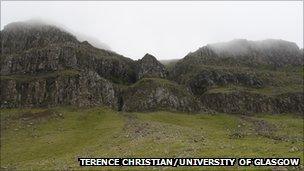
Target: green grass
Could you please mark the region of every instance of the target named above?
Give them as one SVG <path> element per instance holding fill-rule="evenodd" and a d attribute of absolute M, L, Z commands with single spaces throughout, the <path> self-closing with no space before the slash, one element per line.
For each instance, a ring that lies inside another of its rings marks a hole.
<path fill-rule="evenodd" d="M 1 167 L 9 169 L 26 170 L 32 169 L 37 170 L 49 169 L 66 170 L 85 169 L 78 166 L 77 157 L 84 157 L 300 157 L 303 166 L 303 117 L 298 115 L 290 114 L 275 115 L 265 114 L 259 114 L 245 118 L 239 115 L 217 114 L 195 114 L 164 112 L 136 113 L 129 113 L 117 112 L 107 108 L 98 108 L 82 109 L 71 107 L 59 107 L 50 109 L 1 109 Z M 258 131 L 255 121 L 262 121 L 275 128 L 274 130 Z M 167 169 L 185 170 L 183 169 L 200 170 L 200 167 L 191 167 L 187 168 L 181 167 L 175 168 L 167 167 Z M 144 168 L 119 167 L 119 169 L 141 170 Z M 89 167 L 88 169 L 118 169 L 116 168 Z M 215 167 L 207 169 L 216 170 L 221 168 Z M 165 169 L 158 167 L 148 169 Z M 258 169 L 272 169 L 264 167 Z M 233 135 L 242 135 L 237 138 Z M 279 140 L 275 137 L 284 137 Z"/>

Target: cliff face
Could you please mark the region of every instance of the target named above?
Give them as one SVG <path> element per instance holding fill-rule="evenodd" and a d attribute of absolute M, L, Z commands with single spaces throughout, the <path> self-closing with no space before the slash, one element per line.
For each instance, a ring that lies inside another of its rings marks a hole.
<path fill-rule="evenodd" d="M 95 48 L 87 42 L 79 42 L 76 37 L 65 31 L 54 26 L 38 23 L 16 22 L 5 26 L 1 33 L 2 52 L 1 61 L 1 74 L 5 75 L 18 74 L 39 74 L 46 72 L 55 71 L 68 68 L 69 69 L 85 69 L 89 68 L 95 71 L 104 77 L 112 78 L 118 81 L 134 82 L 136 77 L 134 69 L 134 61 L 112 52 Z"/>
<path fill-rule="evenodd" d="M 1 60 L 1 107 L 33 107 L 44 106 L 67 105 L 87 106 L 106 105 L 117 109 L 118 100 L 117 95 L 119 87 L 115 83 L 129 84 L 136 81 L 135 64 L 133 60 L 124 57 L 113 52 L 98 49 L 92 46 L 87 42 L 78 42 L 75 37 L 64 31 L 53 26 L 39 24 L 25 23 L 14 23 L 5 27 L 1 32 L 2 51 Z"/>
<path fill-rule="evenodd" d="M 87 42 L 80 42 L 72 35 L 61 29 L 52 26 L 39 23 L 27 23 L 20 22 L 7 25 L 1 32 L 2 53 L 1 58 L 1 108 L 28 107 L 40 107 L 62 105 L 91 106 L 102 105 L 109 106 L 119 110 L 137 110 L 127 103 L 123 105 L 123 99 L 127 99 L 129 92 L 134 90 L 130 88 L 126 93 L 124 87 L 135 82 L 144 77 L 153 77 L 164 78 L 167 74 L 166 68 L 151 55 L 147 54 L 141 60 L 135 61 L 110 51 L 95 48 Z M 175 95 L 171 93 L 171 96 L 157 97 L 165 101 Z M 135 99 L 135 106 L 139 103 Z M 175 104 L 178 109 L 180 104 Z M 154 104 L 156 106 L 161 104 Z"/>
<path fill-rule="evenodd" d="M 197 74 L 192 78 L 187 83 L 189 87 L 194 94 L 199 95 L 205 93 L 208 89 L 209 87 L 214 86 L 223 86 L 232 84 L 236 85 L 240 85 L 259 88 L 263 87 L 264 85 L 263 81 L 261 80 L 256 76 L 252 74 L 239 73 L 235 72 L 235 73 L 227 71 L 217 70 L 203 70 Z"/>
<path fill-rule="evenodd" d="M 61 29 L 48 25 L 42 23 L 22 22 L 17 22 L 6 25 L 1 32 L 1 37 L 2 47 L 1 51 L 2 55 L 11 54 L 16 54 L 34 48 L 41 48 L 49 45 L 50 44 L 58 44 L 68 42 L 72 42 L 76 43 L 77 41 L 76 37 Z"/>
<path fill-rule="evenodd" d="M 143 58 L 137 61 L 138 68 L 137 73 L 137 78 L 140 79 L 144 77 L 151 77 L 166 78 L 168 72 L 163 64 L 162 64 L 153 56 L 149 54 L 146 54 Z"/>
<path fill-rule="evenodd" d="M 241 40 L 218 44 L 208 45 L 192 53 L 188 54 L 185 58 L 170 66 L 170 72 L 152 55 L 146 54 L 141 60 L 135 61 L 113 52 L 96 48 L 86 41 L 80 43 L 73 35 L 53 26 L 36 23 L 27 23 L 19 22 L 8 25 L 0 32 L 2 45 L 0 58 L 1 88 L 0 108 L 31 107 L 44 107 L 62 105 L 89 106 L 102 105 L 125 111 L 143 111 L 164 110 L 194 112 L 210 110 L 219 112 L 234 113 L 258 113 L 262 112 L 279 113 L 302 113 L 304 108 L 303 101 L 303 70 L 302 66 L 303 50 L 299 50 L 295 44 L 279 40 L 269 40 L 261 42 L 256 42 Z"/>
<path fill-rule="evenodd" d="M 121 56 L 114 53 L 98 49 L 95 48 L 83 43 L 66 42 L 61 44 L 51 44 L 45 47 L 41 48 L 33 48 L 29 50 L 23 51 L 17 54 L 5 54 L 1 56 L 1 74 L 4 75 L 25 74 L 29 74 L 33 75 L 42 74 L 46 72 L 52 72 L 60 70 L 69 69 L 78 69 L 84 70 L 88 69 L 92 70 L 96 72 L 101 76 L 109 79 L 114 82 L 118 82 L 131 83 L 136 81 L 135 64 L 131 59 L 125 58 Z"/>
<path fill-rule="evenodd" d="M 230 42 L 207 45 L 188 55 L 183 59 L 177 62 L 171 70 L 169 77 L 170 79 L 186 86 L 190 89 L 193 95 L 199 98 L 204 107 L 220 112 L 233 113 L 258 113 L 262 112 L 279 113 L 303 113 L 303 53 L 294 43 L 281 40 L 250 41 L 244 40 L 235 40 Z"/>
<path fill-rule="evenodd" d="M 189 56 L 203 56 L 208 59 L 209 56 L 215 60 L 219 58 L 218 60 L 225 58 L 237 59 L 236 63 L 240 64 L 244 64 L 249 66 L 264 65 L 270 65 L 274 67 L 281 67 L 288 64 L 295 65 L 299 65 L 303 64 L 303 55 L 300 49 L 295 43 L 282 40 L 277 40 L 271 39 L 260 41 L 249 41 L 245 39 L 236 39 L 229 42 L 210 44 L 194 52 L 189 54 Z"/>
<path fill-rule="evenodd" d="M 107 105 L 117 109 L 118 100 L 116 94 L 116 87 L 110 82 L 102 78 L 96 73 L 92 71 L 86 71 L 80 72 L 71 70 L 59 71 L 61 72 L 52 73 L 46 76 L 37 76 L 33 77 L 29 76 L 19 76 L 12 77 L 7 76 L 1 79 L 1 108 L 30 107 L 44 107 L 62 105 L 73 105 L 81 107 L 85 106 Z"/>
<path fill-rule="evenodd" d="M 203 105 L 210 109 L 221 112 L 228 113 L 242 113 L 244 114 L 251 113 L 304 113 L 304 103 L 303 105 L 304 98 L 303 93 L 289 93 L 272 96 L 263 95 L 263 94 L 245 92 L 239 91 L 240 92 L 222 93 L 207 93 L 201 96 L 200 98 Z"/>

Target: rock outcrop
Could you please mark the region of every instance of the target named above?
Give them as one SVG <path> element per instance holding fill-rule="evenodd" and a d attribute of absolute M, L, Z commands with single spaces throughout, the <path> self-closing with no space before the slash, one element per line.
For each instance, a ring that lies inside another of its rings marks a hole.
<path fill-rule="evenodd" d="M 229 113 L 303 113 L 304 109 L 303 100 L 303 49 L 301 50 L 293 43 L 280 40 L 269 40 L 258 42 L 243 40 L 236 40 L 226 43 L 208 45 L 188 55 L 183 59 L 170 65 L 170 72 L 152 55 L 146 54 L 141 60 L 135 61 L 111 51 L 96 48 L 86 41 L 82 42 L 78 41 L 75 36 L 57 27 L 38 23 L 17 22 L 7 25 L 0 33 L 1 47 L 0 66 L 1 80 L 0 84 L 1 90 L 0 108 L 30 107 L 43 107 L 63 105 L 88 106 L 94 106 L 101 105 L 124 111 L 145 111 L 162 110 L 196 112 L 210 110 Z M 236 91 L 231 92 L 223 91 L 213 92 L 212 88 L 224 88 L 228 86 L 236 86 Z M 261 93 L 274 87 L 280 91 L 273 95 Z M 253 93 L 246 89 L 254 89 Z"/>
<path fill-rule="evenodd" d="M 113 52 L 95 48 L 87 42 L 78 42 L 72 35 L 52 26 L 34 25 L 19 23 L 14 23 L 14 24 L 6 26 L 1 33 L 2 38 L 3 50 L 0 63 L 1 75 L 28 74 L 35 75 L 47 72 L 52 72 L 65 69 L 92 70 L 96 72 L 101 76 L 114 82 L 130 84 L 136 81 L 136 65 L 135 61 L 117 54 Z M 26 31 L 19 31 L 24 29 Z"/>
<path fill-rule="evenodd" d="M 203 94 L 200 98 L 203 105 L 210 109 L 220 112 L 229 113 L 247 114 L 250 113 L 274 113 L 272 114 L 281 113 L 298 113 L 302 114 L 304 111 L 304 107 L 303 100 L 304 102 L 304 97 L 302 92 L 281 94 L 282 95 L 269 96 L 255 93 L 245 92 L 239 91 L 241 92 L 219 93 L 207 93 Z"/>
<path fill-rule="evenodd" d="M 257 113 L 261 112 L 280 113 L 288 112 L 299 113 L 303 113 L 303 78 L 302 73 L 303 57 L 303 53 L 295 43 L 279 40 L 252 41 L 242 40 L 234 40 L 230 42 L 213 44 L 205 46 L 192 53 L 190 53 L 184 58 L 176 63 L 169 74 L 170 79 L 188 87 L 194 96 L 200 98 L 202 105 L 209 109 L 220 112 L 233 113 Z M 267 95 L 262 93 L 263 89 L 267 90 L 271 89 L 280 91 L 275 95 Z M 234 92 L 226 93 L 225 88 L 231 85 L 238 87 Z M 223 91 L 212 93 L 208 93 L 215 87 L 222 87 Z M 255 89 L 256 94 L 249 91 L 242 91 L 248 89 Z"/>
<path fill-rule="evenodd" d="M 76 71 L 67 70 L 65 71 L 60 71 L 42 76 L 24 76 L 14 77 L 10 76 L 2 77 L 1 82 L 1 108 L 31 107 L 45 107 L 61 105 L 73 105 L 81 107 L 84 106 L 90 106 L 103 105 L 110 106 L 117 109 L 118 100 L 116 93 L 117 91 L 115 85 L 107 80 L 101 77 L 96 73 L 92 71 L 84 71 L 80 72 Z"/>
<path fill-rule="evenodd" d="M 218 58 L 221 60 L 225 58 L 237 59 L 237 63 L 245 64 L 249 66 L 264 65 L 269 65 L 275 67 L 281 67 L 287 65 L 298 65 L 298 66 L 303 64 L 303 56 L 300 49 L 295 43 L 282 40 L 269 39 L 261 41 L 249 41 L 245 39 L 236 39 L 229 42 L 210 44 L 194 52 L 189 54 L 189 56 L 197 56 L 206 57 L 206 59 L 210 59 L 207 57 Z"/>
<path fill-rule="evenodd" d="M 137 78 L 140 79 L 144 77 L 151 77 L 166 78 L 168 72 L 163 64 L 162 64 L 153 56 L 149 54 L 146 54 L 143 58 L 137 61 L 138 66 L 137 69 Z"/>
<path fill-rule="evenodd" d="M 1 33 L 1 41 L 2 45 L 1 52 L 2 55 L 11 54 L 16 54 L 28 50 L 35 48 L 42 48 L 51 44 L 58 44 L 68 42 L 78 43 L 76 37 L 65 31 L 56 27 L 38 22 L 14 22 L 16 23 L 11 23 L 5 26 Z"/>
<path fill-rule="evenodd" d="M 28 23 L 20 22 L 7 25 L 1 32 L 2 51 L 0 64 L 1 80 L 1 108 L 24 107 L 37 107 L 63 105 L 90 106 L 103 105 L 110 106 L 117 109 L 119 88 L 115 83 L 126 84 L 130 84 L 136 81 L 136 62 L 113 52 L 95 48 L 87 42 L 80 42 L 72 35 L 56 27 L 39 23 Z"/>
<path fill-rule="evenodd" d="M 176 84 L 167 80 L 162 79 L 148 78 L 144 78 L 138 82 L 127 89 L 125 91 L 123 95 L 123 100 L 122 111 L 143 111 L 164 110 L 177 111 L 194 112 L 201 111 L 202 107 L 197 99 L 192 96 L 186 89 L 185 87 Z"/>
<path fill-rule="evenodd" d="M 193 93 L 197 95 L 201 95 L 207 91 L 209 87 L 217 85 L 218 86 L 223 86 L 231 84 L 238 85 L 242 85 L 246 86 L 259 88 L 263 87 L 263 81 L 253 75 L 251 75 L 247 73 L 232 73 L 228 72 L 228 71 L 224 72 L 220 70 L 203 70 L 193 77 L 188 81 L 188 85 Z"/>

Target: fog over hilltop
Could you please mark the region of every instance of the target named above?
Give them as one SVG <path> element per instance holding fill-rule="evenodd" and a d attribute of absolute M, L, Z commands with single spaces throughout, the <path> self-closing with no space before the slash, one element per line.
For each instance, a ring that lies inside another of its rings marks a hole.
<path fill-rule="evenodd" d="M 79 40 L 89 39 L 90 43 L 98 47 L 104 48 L 111 47 L 111 50 L 134 59 L 141 59 L 147 52 L 161 60 L 182 58 L 190 52 L 195 50 L 209 43 L 216 42 L 228 41 L 238 38 L 251 40 L 280 39 L 295 42 L 299 47 L 303 47 L 303 1 L 283 2 L 263 2 L 259 1 L 255 2 L 234 2 L 180 1 L 170 1 L 165 2 L 157 1 L 147 1 L 143 2 L 135 1 L 126 2 L 120 1 L 116 1 L 112 2 L 108 1 L 91 1 L 87 2 L 81 1 L 33 1 L 29 2 L 13 1 L 1 1 L 1 30 L 7 24 L 18 21 L 25 21 L 30 19 L 39 17 L 44 21 L 55 21 L 57 26 L 64 26 L 70 29 L 69 32 L 75 35 Z M 79 34 L 84 34 L 84 37 Z"/>
<path fill-rule="evenodd" d="M 303 53 L 295 43 L 279 39 L 275 40 L 251 41 L 244 39 L 238 39 L 223 43 L 210 44 L 205 46 L 177 61 L 169 61 L 165 66 L 152 54 L 148 53 L 139 60 L 135 60 L 111 51 L 97 48 L 86 41 L 81 42 L 71 33 L 61 28 L 43 23 L 30 21 L 28 22 L 16 22 L 6 25 L 0 33 L 0 40 L 2 44 L 0 65 L 1 79 L 1 97 L 2 101 L 0 107 L 6 108 L 25 107 L 39 107 L 63 105 L 75 105 L 80 107 L 105 105 L 120 111 L 149 111 L 161 109 L 176 111 L 194 112 L 205 111 L 210 109 L 220 112 L 232 112 L 241 113 L 245 111 L 260 113 L 267 112 L 279 113 L 296 112 L 303 113 L 303 107 L 299 107 L 303 99 L 303 93 L 297 91 L 303 86 L 302 79 Z M 235 86 L 254 89 L 270 88 L 274 86 L 285 85 L 291 83 L 297 92 L 290 91 L 291 88 L 277 87 L 281 94 L 266 96 L 262 94 L 239 91 L 231 96 L 213 95 L 209 97 L 209 89 L 218 86 Z M 262 108 L 261 101 L 268 104 Z M 235 108 L 232 106 L 240 106 L 246 104 L 241 108 Z M 239 92 L 245 93 L 241 98 Z M 283 70 L 289 73 L 282 75 Z M 244 99 L 239 103 L 236 99 Z M 220 105 L 216 102 L 225 101 Z"/>
<path fill-rule="evenodd" d="M 45 32 L 49 31 L 51 29 L 59 29 L 59 30 L 75 36 L 77 40 L 82 42 L 85 41 L 89 42 L 92 45 L 98 48 L 107 50 L 111 50 L 110 46 L 102 42 L 97 38 L 89 36 L 84 33 L 78 33 L 74 31 L 62 24 L 47 20 L 39 19 L 29 19 L 31 20 L 13 22 L 6 25 L 5 25 L 3 30 L 6 31 L 25 32 L 25 31 L 34 30 Z"/>
<path fill-rule="evenodd" d="M 234 40 L 226 42 L 215 43 L 213 44 L 208 44 L 207 47 L 209 47 L 215 52 L 219 55 L 232 56 L 243 56 L 247 55 L 251 53 L 257 53 L 254 51 L 257 51 L 265 53 L 270 53 L 275 50 L 278 51 L 284 51 L 283 53 L 293 52 L 297 51 L 301 51 L 300 50 L 296 43 L 278 39 L 268 39 L 264 40 L 254 41 L 243 39 L 234 39 Z"/>

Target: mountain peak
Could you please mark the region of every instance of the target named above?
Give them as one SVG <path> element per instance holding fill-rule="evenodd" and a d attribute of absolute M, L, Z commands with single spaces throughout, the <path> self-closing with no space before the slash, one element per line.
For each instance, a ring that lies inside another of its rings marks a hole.
<path fill-rule="evenodd" d="M 138 79 L 145 77 L 158 77 L 163 78 L 167 76 L 167 71 L 163 64 L 162 64 L 152 55 L 148 53 L 142 58 L 143 59 L 138 60 L 138 66 L 139 64 L 138 71 Z"/>
<path fill-rule="evenodd" d="M 55 26 L 44 23 L 40 21 L 32 20 L 28 21 L 22 22 L 17 22 L 11 23 L 5 26 L 1 33 L 1 41 L 3 46 L 2 49 L 2 54 L 7 54 L 18 53 L 29 49 L 36 48 L 40 48 L 45 47 L 51 44 L 57 44 L 69 42 L 77 43 L 78 42 L 75 36 L 60 28 Z"/>
<path fill-rule="evenodd" d="M 156 57 L 155 57 L 152 55 L 148 53 L 147 52 L 141 60 L 156 60 L 157 61 Z"/>
<path fill-rule="evenodd" d="M 41 31 L 45 32 L 50 31 L 59 31 L 67 33 L 65 34 L 70 34 L 69 32 L 62 28 L 58 26 L 44 22 L 41 20 L 26 20 L 28 21 L 23 21 L 13 22 L 8 24 L 4 26 L 3 32 L 14 32 L 19 31 L 25 33 L 23 32 L 32 31 Z"/>
<path fill-rule="evenodd" d="M 269 39 L 257 41 L 253 41 L 244 39 L 235 39 L 231 41 L 209 44 L 188 55 L 187 59 L 192 56 L 203 57 L 211 57 L 230 58 L 238 60 L 247 61 L 247 63 L 256 64 L 264 64 L 273 66 L 278 67 L 290 64 L 293 65 L 298 65 L 302 64 L 302 57 L 301 52 L 298 46 L 293 42 L 277 39 Z"/>
<path fill-rule="evenodd" d="M 4 25 L 4 30 L 21 29 L 40 28 L 39 27 L 51 26 L 41 21 L 35 20 L 30 20 L 28 21 L 22 21 L 14 22 L 10 23 L 5 26 Z"/>
<path fill-rule="evenodd" d="M 284 48 L 284 50 L 288 49 L 293 50 L 298 50 L 299 48 L 296 44 L 296 43 L 283 40 L 279 39 L 268 39 L 256 41 L 253 41 L 245 39 L 236 39 L 226 42 L 222 42 L 218 43 L 208 44 L 207 47 L 211 48 L 219 53 L 221 53 L 221 51 L 230 51 L 232 50 L 237 52 L 237 51 L 241 52 L 243 50 L 257 49 L 276 48 Z"/>

